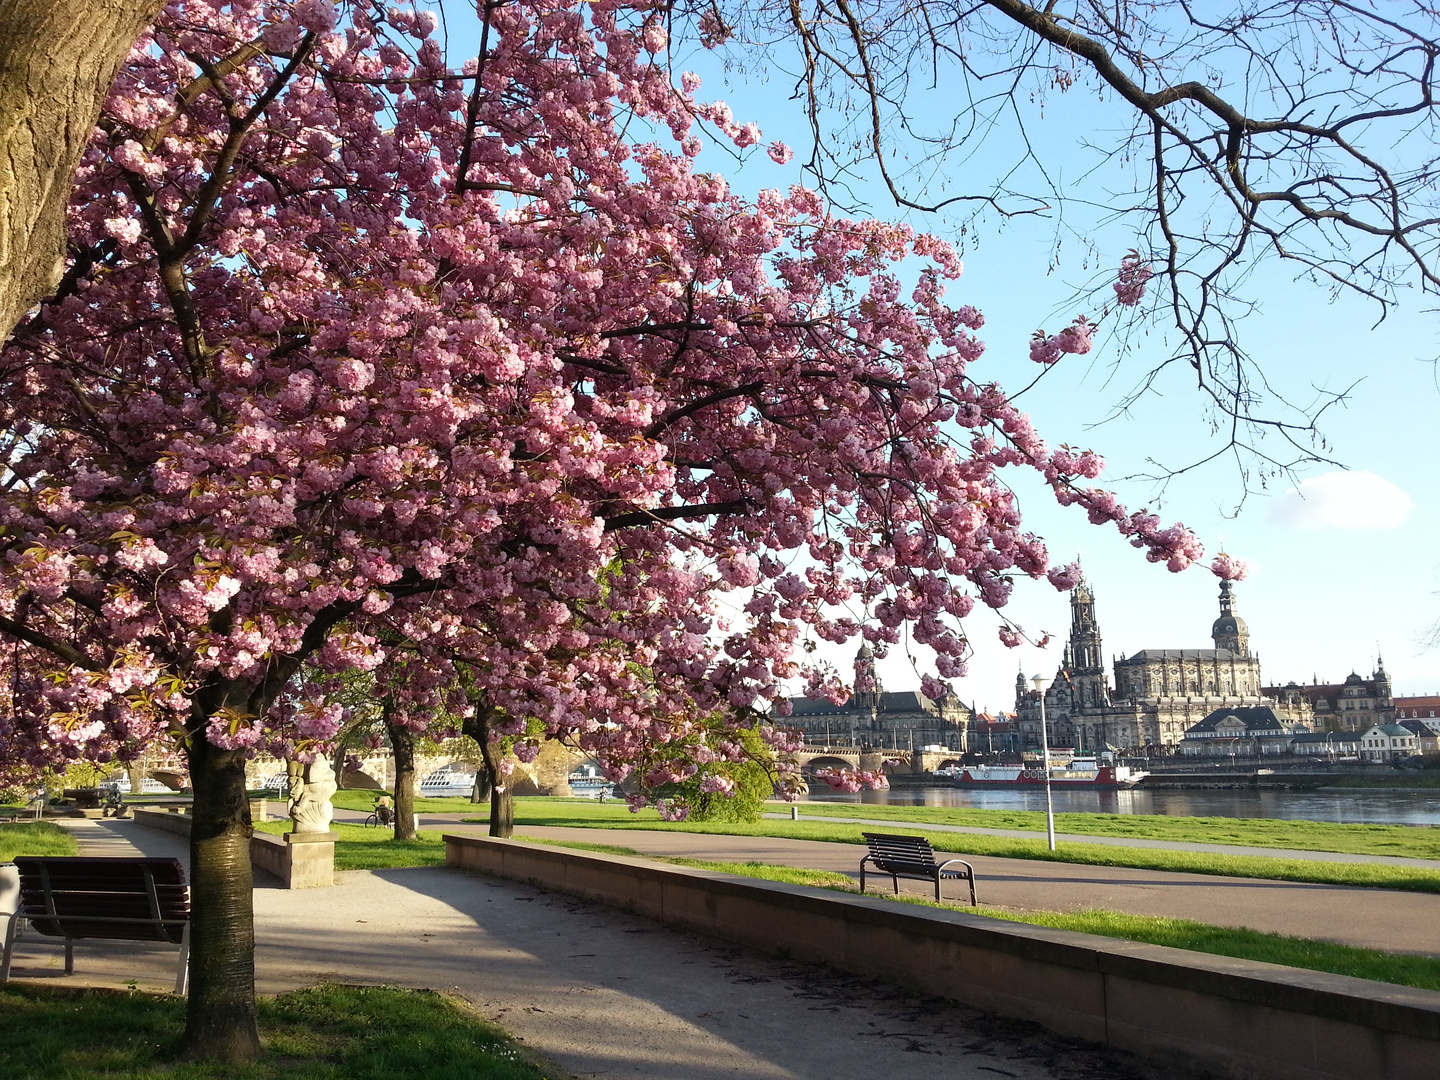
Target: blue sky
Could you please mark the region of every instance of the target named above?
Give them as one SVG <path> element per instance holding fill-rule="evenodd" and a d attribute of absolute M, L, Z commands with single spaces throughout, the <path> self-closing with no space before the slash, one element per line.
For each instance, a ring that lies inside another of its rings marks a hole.
<path fill-rule="evenodd" d="M 1440 613 L 1440 515 L 1433 476 L 1440 386 L 1431 359 L 1440 353 L 1440 321 L 1422 296 L 1412 296 L 1377 327 L 1375 305 L 1293 280 L 1294 270 L 1271 261 L 1251 281 L 1260 306 L 1240 326 L 1243 343 L 1281 394 L 1301 405 L 1356 383 L 1344 406 L 1326 413 L 1324 454 L 1338 464 L 1313 464 L 1250 495 L 1234 461 L 1222 460 L 1172 481 L 1164 490 L 1160 513 L 1196 529 L 1212 553 L 1223 547 L 1252 566 L 1236 594 L 1266 681 L 1340 681 L 1352 670 L 1368 673 L 1381 652 L 1399 693 L 1440 692 L 1440 651 L 1424 644 Z M 1068 357 L 1022 402 L 1049 441 L 1096 448 L 1109 462 L 1104 482 L 1122 493 L 1128 506 L 1155 505 L 1156 485 L 1124 477 L 1154 472 L 1153 461 L 1177 467 L 1206 457 L 1217 444 L 1185 368 L 1176 368 L 1127 417 L 1103 423 L 1148 367 L 1171 354 L 1162 327 L 1135 338 L 1139 346 L 1122 358 L 1112 343 L 1085 357 Z M 1101 267 L 1116 267 L 1133 241 L 1120 227 L 1069 237 L 1053 268 L 1054 221 L 1030 219 L 972 230 L 965 275 L 947 297 L 985 312 L 987 354 L 974 373 L 1016 390 L 1037 374 L 1026 355 L 1035 329 L 1059 330 L 1078 287 L 1094 280 L 1095 260 L 1086 265 L 1083 248 L 1093 242 Z M 1218 581 L 1200 567 L 1177 575 L 1146 562 L 1109 527 L 1094 528 L 1079 513 L 1054 506 L 1043 489 L 1016 475 L 1026 517 L 1060 562 L 1078 553 L 1094 590 L 1107 653 L 1129 654 L 1142 648 L 1204 648 L 1217 610 Z M 1067 598 L 1042 582 L 1017 589 L 1007 613 L 1031 631 L 1057 634 L 1049 650 L 1002 648 L 989 613 L 973 615 L 967 628 L 976 651 L 970 674 L 955 686 L 962 698 L 984 708 L 1008 708 L 1017 672 L 1053 674 L 1069 618 Z M 739 121 L 757 120 L 767 139 L 782 138 L 797 150 L 796 161 L 783 169 L 755 153 L 739 171 L 729 153 L 706 151 L 699 162 L 726 174 L 741 193 L 802 181 L 799 163 L 809 149 L 797 109 L 779 80 L 748 85 L 702 52 L 676 62 L 704 76 L 700 98 L 729 101 Z M 1046 127 L 1063 134 L 1110 122 L 1089 99 L 1073 96 L 1047 105 Z M 946 235 L 954 221 L 898 212 L 874 186 L 866 191 L 874 212 Z M 920 677 L 899 648 L 879 668 L 887 687 L 915 687 Z M 1057 177 L 1080 176 L 1090 162 L 1078 152 L 1050 162 Z M 853 649 L 830 649 L 828 655 L 847 672 Z"/>
<path fill-rule="evenodd" d="M 1434 473 L 1440 382 L 1430 360 L 1440 354 L 1440 318 L 1416 295 L 1378 327 L 1374 305 L 1292 281 L 1293 270 L 1271 261 L 1251 280 L 1261 305 L 1240 327 L 1243 343 L 1279 391 L 1299 405 L 1357 382 L 1344 407 L 1329 411 L 1322 426 L 1334 465 L 1309 465 L 1296 478 L 1307 497 L 1300 500 L 1284 477 L 1248 498 L 1236 464 L 1223 460 L 1177 479 L 1163 491 L 1162 515 L 1195 528 L 1212 553 L 1222 546 L 1252 566 L 1236 593 L 1267 682 L 1341 680 L 1352 670 L 1368 673 L 1380 651 L 1400 693 L 1440 692 L 1440 651 L 1423 643 L 1440 616 L 1440 516 Z M 1124 477 L 1200 460 L 1217 446 L 1197 394 L 1178 367 L 1125 418 L 1102 423 L 1148 368 L 1171 353 L 1161 327 L 1135 338 L 1137 349 L 1122 358 L 1107 342 L 1087 357 L 1066 357 L 1022 403 L 1050 442 L 1092 447 L 1105 455 L 1109 468 L 1102 482 L 1120 492 L 1130 508 L 1155 504 L 1155 485 Z M 1052 333 L 1085 308 L 1074 304 L 1075 291 L 1116 266 L 1135 241 L 1122 224 L 1064 233 L 1060 259 L 1053 259 L 1057 225 L 1054 218 L 984 224 L 969 233 L 965 277 L 948 293 L 951 302 L 974 304 L 986 314 L 987 355 L 973 372 L 1015 391 L 1038 372 L 1027 359 L 1029 336 L 1042 326 Z M 1043 489 L 1016 476 L 1027 521 L 1061 562 L 1078 553 L 1093 588 L 1107 652 L 1128 654 L 1143 648 L 1205 648 L 1217 607 L 1218 581 L 1200 567 L 1175 576 L 1145 561 L 1109 527 L 1091 527 L 1078 512 L 1056 507 Z M 804 181 L 799 164 L 808 153 L 807 131 L 787 80 L 727 72 L 720 56 L 697 49 L 674 56 L 675 71 L 694 70 L 705 80 L 698 97 L 729 101 L 739 122 L 758 121 L 767 140 L 781 138 L 798 151 L 791 166 L 775 166 L 758 147 L 738 169 L 732 152 L 707 148 L 699 165 L 725 174 L 740 194 Z M 1035 634 L 1052 631 L 1058 639 L 1048 650 L 999 646 L 995 619 L 980 611 L 967 622 L 976 657 L 956 691 L 981 708 L 1009 708 L 1016 672 L 1053 674 L 1069 621 L 1068 599 L 1043 582 L 1017 589 L 1007 613 Z M 1124 164 L 1078 149 L 1077 138 L 1104 144 L 1130 117 L 1077 86 L 1067 94 L 1052 92 L 1031 113 L 1047 170 L 1062 187 L 1080 184 L 1103 204 L 1106 185 L 1123 192 Z M 953 194 L 1015 146 L 998 140 L 970 161 L 951 160 L 934 180 Z M 956 220 L 901 213 L 874 184 L 856 189 L 878 215 L 951 236 Z M 928 659 L 918 653 L 914 669 L 898 648 L 880 666 L 881 679 L 894 690 L 917 686 Z M 848 673 L 854 649 L 822 646 L 823 653 Z M 920 108 L 954 108 L 955 96 L 944 87 Z M 452 17 L 456 46 L 473 50 L 473 36 Z"/>

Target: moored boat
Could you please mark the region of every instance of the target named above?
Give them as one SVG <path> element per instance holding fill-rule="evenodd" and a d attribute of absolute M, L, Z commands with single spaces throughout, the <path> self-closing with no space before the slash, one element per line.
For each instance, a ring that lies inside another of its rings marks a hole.
<path fill-rule="evenodd" d="M 1052 764 L 1050 779 L 1052 786 L 1080 786 L 1110 788 L 1132 788 L 1149 774 L 1126 766 L 1100 762 L 1094 758 L 1076 758 L 1064 764 Z M 992 765 L 958 766 L 937 772 L 937 776 L 946 776 L 958 787 L 1027 786 L 1043 786 L 1045 782 L 1044 765 L 1038 762 L 1028 762 L 1022 765 Z"/>

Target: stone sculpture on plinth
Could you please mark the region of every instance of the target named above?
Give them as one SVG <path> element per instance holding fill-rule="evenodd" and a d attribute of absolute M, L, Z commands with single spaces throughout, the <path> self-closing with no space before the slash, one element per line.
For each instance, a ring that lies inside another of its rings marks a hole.
<path fill-rule="evenodd" d="M 305 769 L 303 780 L 295 785 L 291 794 L 290 813 L 293 823 L 293 833 L 329 833 L 333 816 L 333 809 L 330 800 L 337 788 L 332 767 L 326 757 L 318 756 Z"/>

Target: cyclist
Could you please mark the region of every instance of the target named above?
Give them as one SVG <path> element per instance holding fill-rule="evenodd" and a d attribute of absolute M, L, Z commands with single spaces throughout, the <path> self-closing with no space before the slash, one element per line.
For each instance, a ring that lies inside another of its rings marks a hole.
<path fill-rule="evenodd" d="M 374 812 L 378 823 L 383 826 L 390 826 L 394 821 L 392 801 L 389 795 L 382 793 L 376 796 Z"/>

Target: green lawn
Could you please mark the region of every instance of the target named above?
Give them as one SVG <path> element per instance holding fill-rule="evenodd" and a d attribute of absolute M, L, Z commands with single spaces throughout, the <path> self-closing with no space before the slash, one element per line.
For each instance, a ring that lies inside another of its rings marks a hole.
<path fill-rule="evenodd" d="M 415 800 L 415 813 L 467 813 L 484 810 L 488 805 L 488 801 L 483 807 L 470 802 L 469 797 L 439 797 L 417 796 Z M 331 801 L 336 807 L 369 813 L 374 809 L 376 796 L 391 793 L 375 789 L 346 789 L 336 792 Z"/>
<path fill-rule="evenodd" d="M 1440 829 L 1391 825 L 1348 824 L 1295 820 L 1082 813 L 1056 813 L 1056 831 L 1087 835 L 1358 854 L 1440 859 Z M 925 824 L 937 824 L 1044 832 L 1044 812 L 842 804 L 800 803 L 800 814 L 813 817 L 848 817 Z M 767 809 L 780 810 L 778 803 Z"/>
<path fill-rule="evenodd" d="M 398 842 L 393 838 L 393 829 L 337 823 L 332 823 L 332 829 L 339 833 L 335 854 L 336 871 L 388 869 L 403 867 L 443 865 L 444 847 L 440 830 L 421 830 L 414 841 Z M 255 823 L 255 830 L 279 835 L 290 831 L 290 821 Z"/>
<path fill-rule="evenodd" d="M 1062 842 L 1056 852 L 1048 851 L 1043 835 L 1030 839 L 928 831 L 922 827 L 895 825 L 888 831 L 926 836 L 938 850 L 990 856 L 1300 882 L 1374 887 L 1440 893 L 1440 871 L 1384 865 L 1315 861 L 1264 856 L 1240 856 Z M 864 844 L 863 832 L 874 827 L 821 821 L 766 820 L 748 824 L 661 822 L 653 809 L 631 814 L 623 804 L 598 804 L 591 801 L 533 797 L 516 799 L 516 824 L 525 825 L 572 826 L 622 831 L 632 829 L 773 837 Z M 473 818 L 466 821 L 483 823 L 486 818 Z"/>
<path fill-rule="evenodd" d="M 912 894 L 902 894 L 899 900 L 920 905 L 974 913 L 1011 921 L 1339 974 L 1378 981 L 1440 991 L 1440 959 L 1424 956 L 1399 955 L 1305 938 L 1211 925 L 1188 920 L 1134 915 L 1105 910 L 1090 910 L 1068 913 L 940 904 Z M 740 863 L 652 856 L 621 846 L 523 838 L 556 846 L 647 858 L 671 864 L 854 893 L 857 884 L 848 875 L 754 862 Z M 890 892 L 873 893 L 886 900 L 895 899 Z"/>
<path fill-rule="evenodd" d="M 21 823 L 0 823 L 0 862 L 9 862 L 17 855 L 68 856 L 76 855 L 78 851 L 77 843 L 68 831 L 52 822 L 37 821 Z"/>
<path fill-rule="evenodd" d="M 78 992 L 11 984 L 0 990 L 0 1075 L 12 1080 L 398 1080 L 564 1080 L 564 1074 L 541 1062 L 499 1028 L 473 1014 L 463 1004 L 432 992 L 330 985 L 260 1000 L 260 1025 L 267 1058 L 242 1067 L 177 1062 L 177 1050 L 184 1023 L 184 1001 L 172 996 L 96 991 Z"/>

